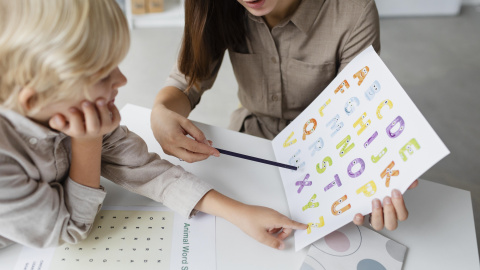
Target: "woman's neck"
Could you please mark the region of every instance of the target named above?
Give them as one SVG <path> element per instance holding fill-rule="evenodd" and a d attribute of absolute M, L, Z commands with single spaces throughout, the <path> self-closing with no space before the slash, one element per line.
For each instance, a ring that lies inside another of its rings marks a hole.
<path fill-rule="evenodd" d="M 279 0 L 277 6 L 268 14 L 264 16 L 264 18 L 266 22 L 270 29 L 271 29 L 280 23 L 281 21 L 290 16 L 296 11 L 302 0 Z"/>

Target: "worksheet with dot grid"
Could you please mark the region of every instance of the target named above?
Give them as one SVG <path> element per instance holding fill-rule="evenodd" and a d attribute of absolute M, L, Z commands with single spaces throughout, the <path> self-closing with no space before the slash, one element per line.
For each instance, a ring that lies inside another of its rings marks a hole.
<path fill-rule="evenodd" d="M 87 239 L 76 244 L 64 244 L 56 248 L 42 249 L 25 248 L 19 258 L 16 269 L 55 270 L 68 270 L 126 269 L 153 269 L 160 270 L 177 269 L 194 266 L 199 269 L 215 269 L 215 217 L 201 213 L 192 219 L 184 219 L 167 208 L 125 207 L 104 207 L 97 215 L 91 231 Z"/>

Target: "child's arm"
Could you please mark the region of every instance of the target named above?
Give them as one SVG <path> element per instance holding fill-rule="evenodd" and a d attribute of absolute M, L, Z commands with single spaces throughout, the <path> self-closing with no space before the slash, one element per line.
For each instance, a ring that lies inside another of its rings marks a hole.
<path fill-rule="evenodd" d="M 157 154 L 149 153 L 146 144 L 140 137 L 123 126 L 105 136 L 102 155 L 102 175 L 128 190 L 150 198 L 161 203 L 185 217 L 191 217 L 197 210 L 222 217 L 233 223 L 253 238 L 272 247 L 281 249 L 284 247 L 282 241 L 295 229 L 306 229 L 307 225 L 298 223 L 269 208 L 257 206 L 246 205 L 229 198 L 212 189 L 209 185 L 184 169 L 160 158 Z"/>
<path fill-rule="evenodd" d="M 103 145 L 101 173 L 104 177 L 130 191 L 152 199 L 161 203 L 184 217 L 190 217 L 195 214 L 194 207 L 198 202 L 212 187 L 194 175 L 186 171 L 181 167 L 173 164 L 166 160 L 161 159 L 157 154 L 148 152 L 148 148 L 142 138 L 130 131 L 125 126 L 121 126 L 104 137 Z"/>
<path fill-rule="evenodd" d="M 74 244 L 86 238 L 96 215 L 106 195 L 104 190 L 90 188 L 80 185 L 68 178 L 63 177 L 57 180 L 53 179 L 43 179 L 43 173 L 35 168 L 35 164 L 29 162 L 18 152 L 11 151 L 10 153 L 0 153 L 0 248 L 16 243 L 32 247 L 41 248 L 58 246 L 66 242 Z M 65 162 L 59 162 L 58 165 L 63 166 Z M 45 165 L 50 167 L 55 165 Z M 35 161 L 40 160 L 36 157 Z"/>
<path fill-rule="evenodd" d="M 96 215 L 105 197 L 105 192 L 99 188 L 100 153 L 96 139 L 98 133 L 106 132 L 113 126 L 118 125 L 119 119 L 119 114 L 115 107 L 111 110 L 112 116 L 117 119 L 108 123 L 101 118 L 106 116 L 110 117 L 110 110 L 106 113 L 105 106 L 98 109 L 105 114 L 98 117 L 95 107 L 91 106 L 82 113 L 78 111 L 72 111 L 72 115 L 60 116 L 60 122 L 56 123 L 55 118 L 51 121 L 52 126 L 73 136 L 72 142 L 73 152 L 69 153 L 68 143 L 68 139 L 60 135 L 46 139 L 40 139 L 33 144 L 30 137 L 23 138 L 24 134 L 19 134 L 16 128 L 7 121 L 0 122 L 0 133 L 3 140 L 0 145 L 0 248 L 15 242 L 28 246 L 39 247 L 50 247 L 59 245 L 65 242 L 74 243 L 86 238 Z M 69 161 L 69 154 L 71 154 L 74 161 L 72 165 Z M 55 138 L 55 143 L 51 142 L 51 138 Z"/>
<path fill-rule="evenodd" d="M 75 108 L 69 110 L 70 114 L 66 116 L 57 115 L 50 120 L 50 125 L 54 128 L 70 136 L 71 140 L 72 161 L 69 175 L 72 180 L 82 185 L 94 188 L 100 188 L 100 175 L 101 157 L 103 136 L 118 127 L 120 120 L 120 115 L 118 109 L 112 104 L 106 104 L 104 99 L 98 99 L 95 105 L 87 101 L 82 103 L 83 112 Z"/>
<path fill-rule="evenodd" d="M 284 249 L 284 245 L 283 240 L 291 234 L 294 229 L 307 229 L 307 225 L 294 221 L 272 209 L 264 207 L 248 205 L 241 203 L 223 195 L 212 189 L 196 204 L 195 209 L 203 212 L 224 218 L 241 229 L 253 238 L 262 243 L 273 248 L 280 249 Z"/>

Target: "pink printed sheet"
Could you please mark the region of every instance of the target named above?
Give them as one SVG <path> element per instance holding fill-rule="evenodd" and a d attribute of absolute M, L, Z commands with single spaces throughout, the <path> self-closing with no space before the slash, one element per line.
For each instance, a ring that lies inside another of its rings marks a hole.
<path fill-rule="evenodd" d="M 382 269 L 395 270 L 401 270 L 403 266 L 407 250 L 407 247 L 365 227 L 356 225 L 349 223 L 312 244 L 302 265 L 300 270 L 330 270 L 345 269 L 368 270 L 378 270 Z"/>
<path fill-rule="evenodd" d="M 292 219 L 308 224 L 308 230 L 295 232 L 295 247 L 297 251 L 352 221 L 356 213 L 367 214 L 371 213 L 371 202 L 375 197 L 381 200 L 386 196 L 390 196 L 393 188 L 405 192 L 412 182 L 450 152 L 371 46 L 355 58 L 303 112 L 272 141 L 277 162 L 287 163 L 298 167 L 297 171 L 279 168 Z"/>

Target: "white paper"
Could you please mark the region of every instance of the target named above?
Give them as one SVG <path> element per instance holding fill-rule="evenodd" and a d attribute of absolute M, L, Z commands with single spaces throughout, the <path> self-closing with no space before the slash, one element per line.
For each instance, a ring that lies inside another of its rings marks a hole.
<path fill-rule="evenodd" d="M 375 197 L 381 200 L 386 196 L 390 196 L 393 188 L 405 192 L 412 182 L 449 153 L 446 147 L 371 46 L 358 55 L 306 109 L 271 142 L 273 147 L 277 161 L 297 166 L 298 170 L 279 169 L 282 179 L 292 219 L 309 225 L 308 230 L 295 231 L 295 248 L 299 250 L 311 243 L 350 222 L 356 213 L 367 214 L 371 212 L 371 202 Z"/>
<path fill-rule="evenodd" d="M 346 269 L 367 270 L 378 269 L 401 270 L 405 257 L 407 251 L 407 247 L 403 245 L 362 226 L 357 226 L 352 223 L 350 223 L 335 231 L 323 238 L 313 243 L 310 247 L 308 253 L 300 270 L 329 270 Z"/>
<path fill-rule="evenodd" d="M 104 207 L 98 215 L 89 237 L 85 240 L 75 245 L 65 244 L 55 248 L 39 249 L 24 247 L 14 270 L 25 270 L 88 269 L 92 270 L 112 268 L 119 269 L 185 269 L 216 269 L 215 244 L 215 217 L 200 212 L 194 219 L 186 219 L 165 207 L 112 207 Z"/>

